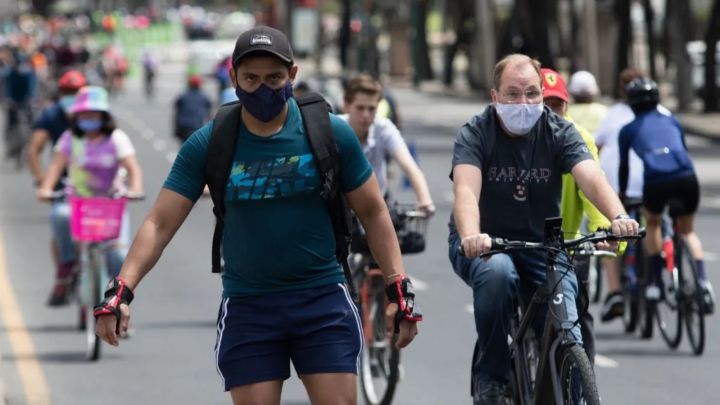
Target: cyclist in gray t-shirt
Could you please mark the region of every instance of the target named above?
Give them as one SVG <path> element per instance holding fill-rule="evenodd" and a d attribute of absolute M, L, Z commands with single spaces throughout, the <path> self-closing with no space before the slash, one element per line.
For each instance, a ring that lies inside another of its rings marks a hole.
<path fill-rule="evenodd" d="M 415 192 L 417 200 L 417 208 L 429 215 L 433 214 L 435 209 L 426 180 L 424 175 L 411 155 L 399 130 L 389 119 L 376 116 L 377 108 L 382 96 L 382 87 L 378 81 L 367 75 L 357 75 L 348 82 L 344 98 L 345 103 L 344 108 L 347 114 L 340 116 L 347 121 L 354 130 L 362 144 L 363 150 L 375 173 L 381 192 L 385 195 L 387 191 L 387 172 L 388 156 L 396 161 L 408 178 Z"/>

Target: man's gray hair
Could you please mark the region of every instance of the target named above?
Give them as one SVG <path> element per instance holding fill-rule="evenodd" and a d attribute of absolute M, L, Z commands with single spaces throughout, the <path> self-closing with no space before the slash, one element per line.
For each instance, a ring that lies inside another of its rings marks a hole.
<path fill-rule="evenodd" d="M 495 65 L 494 74 L 494 81 L 493 85 L 495 90 L 499 90 L 501 78 L 504 71 L 509 65 L 518 66 L 518 65 L 529 64 L 535 69 L 541 82 L 542 82 L 541 69 L 541 63 L 536 59 L 534 59 L 524 54 L 511 54 L 506 56 Z"/>

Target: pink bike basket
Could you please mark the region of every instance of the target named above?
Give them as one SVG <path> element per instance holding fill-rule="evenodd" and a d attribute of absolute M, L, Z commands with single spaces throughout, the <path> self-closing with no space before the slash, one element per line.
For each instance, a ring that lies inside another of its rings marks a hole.
<path fill-rule="evenodd" d="M 127 201 L 125 198 L 115 199 L 104 197 L 96 197 L 84 198 L 73 196 L 68 197 L 70 208 L 70 218 L 71 234 L 75 240 L 85 242 L 99 242 L 117 239 L 120 233 L 123 215 Z"/>

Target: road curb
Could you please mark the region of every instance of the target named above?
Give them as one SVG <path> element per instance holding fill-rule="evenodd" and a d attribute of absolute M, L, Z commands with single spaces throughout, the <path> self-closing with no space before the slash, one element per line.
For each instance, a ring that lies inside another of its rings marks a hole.
<path fill-rule="evenodd" d="M 677 117 L 686 134 L 691 134 L 715 141 L 720 141 L 720 127 L 712 128 L 711 127 L 713 123 L 704 121 L 702 118 L 686 117 L 681 115 Z"/>

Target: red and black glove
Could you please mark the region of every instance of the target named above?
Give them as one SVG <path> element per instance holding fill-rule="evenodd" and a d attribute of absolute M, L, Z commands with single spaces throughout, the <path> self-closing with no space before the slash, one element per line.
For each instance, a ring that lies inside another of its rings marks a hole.
<path fill-rule="evenodd" d="M 399 333 L 399 328 L 400 322 L 404 319 L 413 322 L 417 322 L 422 321 L 423 317 L 421 311 L 415 305 L 415 292 L 411 281 L 407 276 L 402 275 L 391 284 L 387 285 L 385 291 L 389 301 L 398 304 L 398 310 L 394 318 L 394 333 Z"/>
<path fill-rule="evenodd" d="M 110 281 L 105 292 L 103 301 L 94 307 L 94 314 L 95 318 L 105 315 L 114 315 L 116 318 L 116 333 L 120 334 L 120 323 L 121 315 L 119 307 L 123 303 L 128 305 L 132 302 L 134 295 L 131 289 L 126 284 L 125 280 L 120 277 L 117 277 Z"/>

